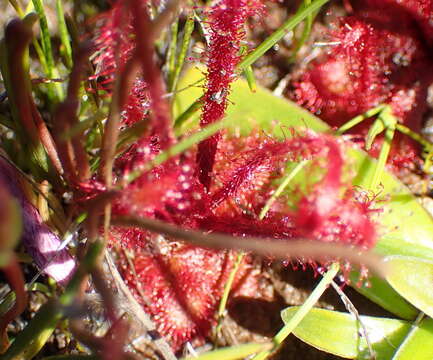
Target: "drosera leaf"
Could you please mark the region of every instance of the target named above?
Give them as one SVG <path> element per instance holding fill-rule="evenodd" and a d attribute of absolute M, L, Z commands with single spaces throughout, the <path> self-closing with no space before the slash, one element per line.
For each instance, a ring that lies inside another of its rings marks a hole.
<path fill-rule="evenodd" d="M 218 360 L 222 359 L 227 360 L 231 360 L 242 359 L 258 352 L 271 348 L 272 344 L 268 343 L 264 343 L 260 344 L 256 343 L 251 343 L 229 347 L 223 348 L 216 350 L 210 351 L 200 355 L 189 357 L 184 358 L 181 360 Z"/>
<path fill-rule="evenodd" d="M 307 314 L 299 325 L 294 329 L 293 334 L 300 339 L 318 349 L 344 358 L 353 359 L 370 359 L 371 355 L 368 348 L 366 340 L 360 336 L 361 325 L 355 317 L 348 313 L 334 311 L 316 308 L 314 308 Z M 394 319 L 365 316 L 360 316 L 360 320 L 366 328 L 368 337 L 376 356 L 376 360 L 390 360 L 398 346 L 403 340 L 411 328 L 411 324 L 407 321 Z M 299 307 L 291 307 L 282 311 L 281 317 L 286 324 L 296 313 Z"/>
<path fill-rule="evenodd" d="M 410 256 L 426 260 L 433 261 L 433 220 L 431 216 L 418 202 L 408 188 L 388 172 L 384 171 L 378 180 L 380 188 L 376 189 L 378 205 L 381 211 L 376 220 L 380 222 L 379 233 L 379 238 L 374 251 L 383 256 L 399 255 Z M 302 132 L 305 128 L 319 132 L 331 132 L 330 127 L 313 115 L 292 102 L 275 96 L 269 91 L 258 86 L 256 93 L 251 93 L 247 83 L 241 79 L 233 83 L 229 98 L 230 102 L 227 109 L 228 128 L 232 131 L 246 136 L 254 129 L 259 129 L 271 135 L 281 138 L 286 136 L 287 128 Z M 391 312 L 405 319 L 411 319 L 416 318 L 417 310 L 401 297 L 387 282 L 372 276 L 368 280 L 373 286 L 366 285 L 360 288 L 355 286 L 364 295 Z M 351 173 L 355 175 L 353 185 L 364 189 L 368 189 L 377 166 L 377 161 L 369 157 L 362 151 L 348 146 L 346 153 L 346 160 L 351 169 Z M 202 72 L 197 69 L 189 69 L 178 86 L 187 89 L 179 93 L 176 99 L 177 104 L 175 116 L 181 114 L 198 99 L 202 96 L 203 90 L 199 85 L 187 88 L 191 84 L 196 82 L 202 78 Z M 201 111 L 196 111 L 187 121 L 180 125 L 178 130 L 183 133 L 197 126 Z M 292 181 L 294 185 L 303 183 L 308 174 L 302 170 Z M 375 109 L 376 113 L 381 111 L 383 107 Z"/>
<path fill-rule="evenodd" d="M 420 310 L 431 317 L 433 317 L 433 261 L 430 261 L 413 257 L 395 256 L 386 257 L 385 259 L 388 269 L 386 279 L 397 292 L 403 296 Z"/>
<path fill-rule="evenodd" d="M 410 332 L 403 343 L 400 346 L 392 358 L 392 360 L 410 360 L 414 359 L 419 360 L 429 360 L 433 359 L 433 319 L 429 318 L 425 318 L 418 324 L 413 326 L 412 330 Z"/>

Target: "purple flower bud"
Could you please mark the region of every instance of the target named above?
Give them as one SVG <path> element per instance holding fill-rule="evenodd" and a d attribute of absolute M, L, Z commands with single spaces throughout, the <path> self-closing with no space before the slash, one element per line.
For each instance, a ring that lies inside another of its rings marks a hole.
<path fill-rule="evenodd" d="M 20 181 L 20 176 L 16 170 L 9 164 L 5 160 L 0 158 L 0 185 L 9 191 L 17 200 L 22 210 L 23 223 L 22 240 L 25 247 L 43 273 L 50 276 L 61 284 L 65 284 L 69 279 L 75 268 L 75 261 L 69 253 L 67 249 L 62 247 L 61 239 L 49 229 L 43 222 L 38 210 L 29 202 L 24 193 Z"/>

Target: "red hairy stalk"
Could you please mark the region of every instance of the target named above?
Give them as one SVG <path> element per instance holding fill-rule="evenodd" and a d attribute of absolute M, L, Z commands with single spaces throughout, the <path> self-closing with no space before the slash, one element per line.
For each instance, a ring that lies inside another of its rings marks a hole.
<path fill-rule="evenodd" d="M 205 126 L 219 120 L 224 116 L 227 105 L 227 99 L 230 89 L 230 85 L 236 77 L 235 70 L 236 66 L 240 60 L 240 45 L 245 36 L 244 26 L 247 18 L 258 12 L 263 6 L 259 0 L 221 0 L 209 10 L 208 27 L 210 35 L 207 57 L 207 70 L 203 109 L 200 125 Z M 200 143 L 197 158 L 200 170 L 199 179 L 208 189 L 211 182 L 211 173 L 213 168 L 218 142 L 221 137 L 219 133 Z"/>
<path fill-rule="evenodd" d="M 92 77 L 97 79 L 101 88 L 111 94 L 116 74 L 121 73 L 131 58 L 135 45 L 135 41 L 130 35 L 132 31 L 131 19 L 127 11 L 127 7 L 123 5 L 117 5 L 122 2 L 116 2 L 115 7 L 103 17 L 104 24 L 95 40 L 96 44 L 96 55 L 93 61 L 96 66 L 96 74 Z M 136 74 L 135 79 L 132 79 L 133 84 L 127 87 L 131 90 L 127 94 L 126 99 L 119 102 L 124 105 L 120 117 L 123 125 L 130 126 L 143 119 L 150 109 L 149 102 L 149 95 L 147 91 L 147 85 L 143 80 L 140 74 Z"/>
<path fill-rule="evenodd" d="M 144 3 L 142 0 L 129 0 L 129 5 L 133 18 L 132 22 L 136 37 L 136 44 L 135 55 L 141 66 L 144 79 L 148 86 L 148 90 L 152 109 L 151 118 L 152 132 L 158 135 L 162 149 L 166 148 L 174 142 L 174 136 L 172 132 L 172 121 L 170 115 L 170 110 L 168 102 L 163 97 L 165 91 L 165 87 L 160 70 L 154 59 L 154 50 L 155 30 Z"/>

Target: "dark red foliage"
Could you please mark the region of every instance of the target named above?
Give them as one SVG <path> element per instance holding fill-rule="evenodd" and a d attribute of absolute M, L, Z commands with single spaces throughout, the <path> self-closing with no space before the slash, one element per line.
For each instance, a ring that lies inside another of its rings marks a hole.
<path fill-rule="evenodd" d="M 115 78 L 124 70 L 127 63 L 131 58 L 134 52 L 136 44 L 135 38 L 131 34 L 133 33 L 132 18 L 125 3 L 121 1 L 116 1 L 111 10 L 101 15 L 96 20 L 99 25 L 96 35 L 94 39 L 95 45 L 95 54 L 92 60 L 96 67 L 95 75 L 92 76 L 97 82 L 100 89 L 104 90 L 111 94 L 115 85 Z M 143 119 L 150 109 L 148 89 L 147 84 L 143 81 L 142 76 L 139 74 L 134 80 L 124 108 L 122 109 L 121 118 L 124 124 L 129 126 Z"/>
<path fill-rule="evenodd" d="M 391 11 L 395 14 L 400 13 L 400 14 L 404 13 L 414 22 L 413 26 L 422 32 L 424 38 L 432 47 L 433 43 L 433 0 L 403 0 L 405 1 L 397 0 L 354 0 L 353 5 L 357 11 L 362 11 L 366 4 L 372 9 L 381 10 L 387 12 Z"/>
<path fill-rule="evenodd" d="M 326 54 L 312 63 L 309 67 L 294 84 L 295 89 L 293 95 L 298 102 L 317 114 L 332 126 L 339 126 L 356 116 L 382 103 L 390 104 L 399 121 L 416 132 L 420 131 L 424 114 L 427 108 L 427 90 L 433 79 L 433 63 L 430 56 L 431 50 L 427 45 L 419 30 L 419 20 L 424 25 L 427 5 L 431 6 L 430 0 L 418 8 L 414 4 L 421 1 L 409 1 L 405 2 L 372 0 L 355 2 L 355 15 L 340 18 L 335 29 L 328 32 L 329 40 L 332 44 Z M 410 163 L 416 157 L 417 149 L 406 137 L 398 136 L 397 147 L 392 156 L 398 164 Z M 365 134 L 369 124 L 364 124 L 354 129 L 353 133 Z"/>
<path fill-rule="evenodd" d="M 331 137 L 311 133 L 280 142 L 264 136 L 252 136 L 244 139 L 225 137 L 221 140 L 216 158 L 217 178 L 209 193 L 196 177 L 195 154 L 193 150 L 146 173 L 128 187 L 114 205 L 112 210 L 115 214 L 143 216 L 165 220 L 183 227 L 240 236 L 255 236 L 267 238 L 288 239 L 303 237 L 330 242 L 337 242 L 369 248 L 375 244 L 375 225 L 371 220 L 370 199 L 361 199 L 342 179 L 343 159 L 339 144 Z M 141 302 L 155 318 L 161 333 L 167 336 L 174 349 L 178 350 L 183 343 L 194 338 L 199 340 L 207 336 L 215 320 L 213 316 L 221 297 L 224 283 L 233 265 L 232 253 L 203 249 L 176 242 L 171 242 L 161 236 L 152 235 L 143 230 L 118 228 L 112 230 L 113 245 L 121 246 L 133 253 L 134 270 L 127 267 L 124 272 L 125 278 Z M 319 164 L 324 167 L 325 174 L 317 184 L 310 184 L 310 192 L 300 199 L 296 212 L 289 208 L 282 198 L 274 204 L 263 220 L 259 220 L 259 213 L 274 189 L 272 179 L 282 170 L 287 160 L 312 159 L 312 169 L 320 170 Z M 143 139 L 131 148 L 117 163 L 119 178 L 150 160 L 160 151 L 153 139 Z M 250 294 L 255 291 L 250 288 L 256 282 L 252 281 L 243 291 Z M 245 272 L 249 264 L 245 263 L 240 272 Z"/>
<path fill-rule="evenodd" d="M 331 136 L 308 133 L 280 141 L 259 133 L 242 138 L 220 134 L 146 172 L 122 190 L 112 205 L 113 216 L 128 215 L 158 219 L 189 229 L 223 233 L 238 236 L 253 236 L 286 240 L 300 237 L 369 248 L 375 244 L 375 225 L 371 218 L 370 200 L 366 197 L 362 198 L 342 179 L 343 159 L 340 144 Z M 134 228 L 113 227 L 111 233 L 111 246 L 119 250 L 120 264 L 125 280 L 139 301 L 154 318 L 160 331 L 178 351 L 186 341 L 196 340 L 200 342 L 206 337 L 215 321 L 214 314 L 220 300 L 225 282 L 232 268 L 235 253 L 203 249 Z M 209 11 L 210 45 L 208 55 L 208 70 L 201 127 L 219 120 L 224 116 L 230 85 L 233 81 L 246 19 L 261 8 L 261 1 L 222 0 Z M 148 66 L 148 73 L 144 74 L 149 104 L 149 132 L 133 145 L 117 159 L 114 167 L 116 184 L 121 185 L 125 176 L 134 171 L 141 169 L 163 151 L 168 144 L 175 141 L 167 128 L 168 110 L 161 100 L 163 90 L 160 72 L 155 70 L 151 42 L 143 36 L 133 41 L 125 37 L 126 57 L 136 54 L 142 66 Z M 307 184 L 308 191 L 297 189 L 277 199 L 262 220 L 259 215 L 275 188 L 274 180 L 281 175 L 288 161 L 299 161 L 304 159 L 311 159 L 311 183 Z M 257 275 L 247 276 L 249 264 L 245 261 L 233 286 L 247 296 L 256 293 Z M 140 34 L 147 34 L 150 19 L 146 16 L 132 18 L 121 28 Z M 124 125 L 133 124 L 142 113 L 138 106 L 133 106 L 134 111 L 125 113 Z M 143 92 L 135 87 L 127 103 L 134 103 L 143 96 Z M 111 39 L 104 46 L 119 48 L 118 42 L 109 37 L 117 31 L 100 33 Z M 135 15 L 141 13 L 143 2 L 130 0 Z M 100 63 L 113 64 L 111 49 Z M 112 65 L 106 65 L 102 72 L 112 73 Z M 287 200 L 290 196 L 297 208 L 289 207 Z M 116 72 L 127 61 L 115 63 Z M 119 16 L 113 11 L 112 22 Z"/>

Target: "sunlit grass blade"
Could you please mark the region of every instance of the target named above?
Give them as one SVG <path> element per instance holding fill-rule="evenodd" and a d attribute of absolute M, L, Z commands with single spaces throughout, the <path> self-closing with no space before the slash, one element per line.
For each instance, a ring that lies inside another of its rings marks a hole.
<path fill-rule="evenodd" d="M 363 121 L 380 113 L 387 105 L 382 104 L 372 109 L 371 109 L 364 113 L 355 117 L 347 122 L 337 129 L 335 133 L 338 135 L 342 135 L 344 133 L 357 125 Z"/>
<path fill-rule="evenodd" d="M 172 83 L 169 85 L 170 92 L 176 92 L 180 74 L 184 64 L 188 51 L 191 40 L 192 33 L 194 29 L 195 20 L 194 19 L 194 13 L 192 12 L 188 17 L 184 29 L 184 33 L 182 42 L 180 50 L 177 58 L 176 63 L 174 70 Z M 174 95 L 173 100 L 174 101 L 176 95 Z"/>
<path fill-rule="evenodd" d="M 377 121 L 383 122 L 385 130 L 384 140 L 378 159 L 374 174 L 371 180 L 369 188 L 375 192 L 381 180 L 388 158 L 391 148 L 392 141 L 394 136 L 397 120 L 392 114 L 392 111 L 390 107 L 386 107 L 379 115 L 379 119 Z"/>
<path fill-rule="evenodd" d="M 211 124 L 190 136 L 180 141 L 176 144 L 170 148 L 160 154 L 156 156 L 154 160 L 146 164 L 139 170 L 131 171 L 125 179 L 126 183 L 129 183 L 135 180 L 145 172 L 151 170 L 155 167 L 163 163 L 174 156 L 178 155 L 192 147 L 194 145 L 208 138 L 216 133 L 225 127 L 227 123 L 227 120 L 223 120 Z"/>
<path fill-rule="evenodd" d="M 333 280 L 333 279 L 337 274 L 339 270 L 339 264 L 333 263 L 322 279 L 309 296 L 302 306 L 300 306 L 296 313 L 290 320 L 286 322 L 282 329 L 274 336 L 273 340 L 274 346 L 273 350 L 276 350 L 282 343 L 292 332 L 296 328 L 317 302 L 322 295 L 326 290 Z M 263 360 L 267 358 L 272 352 L 272 350 L 268 350 L 260 353 L 255 356 L 252 360 Z"/>
<path fill-rule="evenodd" d="M 197 113 L 196 112 L 200 110 L 202 103 L 201 99 L 199 99 L 191 104 L 188 108 L 177 117 L 174 124 L 174 128 L 177 129 L 181 128 L 188 120 L 192 118 L 192 116 Z"/>
<path fill-rule="evenodd" d="M 62 0 L 56 0 L 56 5 L 57 19 L 59 28 L 59 32 L 62 45 L 63 45 L 64 55 L 67 67 L 71 70 L 73 62 L 72 57 L 72 51 L 69 34 L 67 28 L 65 20 L 64 11 L 63 7 Z"/>
<path fill-rule="evenodd" d="M 301 22 L 320 8 L 330 0 L 316 0 L 308 6 L 299 10 L 296 14 L 291 17 L 279 28 L 273 33 L 239 63 L 237 67 L 239 71 L 243 71 L 247 67 L 251 65 L 258 59 L 262 56 L 270 49 L 287 34 L 287 32 L 292 30 Z"/>
<path fill-rule="evenodd" d="M 246 79 L 250 89 L 252 92 L 256 92 L 257 88 L 257 85 L 255 77 L 253 70 L 251 66 L 249 66 L 245 68 L 244 73 Z"/>
<path fill-rule="evenodd" d="M 256 91 L 257 87 L 256 81 L 252 67 L 253 66 L 247 66 L 244 71 L 243 73 L 251 91 L 254 92 Z M 241 46 L 241 51 L 240 49 L 241 56 L 243 56 L 247 53 L 248 49 L 249 48 L 245 45 L 246 46 Z"/>
<path fill-rule="evenodd" d="M 59 76 L 54 62 L 51 39 L 50 32 L 48 27 L 48 23 L 43 4 L 42 0 L 32 0 L 33 6 L 39 17 L 41 31 L 42 49 L 46 66 L 46 76 L 50 79 L 52 79 Z M 63 90 L 60 83 L 55 83 L 53 84 L 47 84 L 49 91 L 49 95 L 54 104 L 58 100 L 63 100 Z"/>
<path fill-rule="evenodd" d="M 313 13 L 308 15 L 304 22 L 304 27 L 301 36 L 296 40 L 296 44 L 291 57 L 291 61 L 294 62 L 299 51 L 308 39 L 310 35 L 314 19 L 318 12 L 318 10 L 317 10 Z M 307 7 L 311 4 L 311 0 L 304 0 L 303 3 L 303 7 Z"/>
<path fill-rule="evenodd" d="M 259 219 L 263 219 L 266 215 L 270 208 L 277 198 L 281 195 L 284 190 L 293 179 L 303 168 L 306 165 L 307 161 L 305 160 L 296 165 L 284 178 L 282 182 L 276 190 L 268 200 L 265 205 L 261 211 L 259 215 Z"/>
<path fill-rule="evenodd" d="M 232 286 L 236 275 L 240 265 L 246 253 L 242 252 L 237 255 L 235 263 L 224 286 L 224 290 L 219 306 L 217 316 L 218 323 L 215 332 L 217 336 L 221 330 L 222 324 L 222 320 L 224 319 L 224 315 L 226 310 L 227 303 Z"/>
<path fill-rule="evenodd" d="M 44 8 L 42 0 L 32 0 L 35 9 L 39 17 L 41 32 L 42 44 L 42 48 L 47 65 L 48 73 L 46 74 L 49 78 L 53 78 L 54 68 L 54 61 L 53 57 L 51 40 L 50 33 L 48 26 L 48 22 L 46 17 Z"/>
<path fill-rule="evenodd" d="M 182 360 L 231 360 L 242 359 L 247 357 L 253 354 L 268 348 L 272 346 L 272 345 L 268 343 L 261 344 L 253 343 L 249 343 L 251 344 L 246 344 L 214 350 L 197 356 L 189 357 L 181 359 Z"/>
<path fill-rule="evenodd" d="M 13 7 L 20 17 L 23 17 L 25 14 L 18 2 L 17 0 L 9 0 L 9 2 L 11 5 Z"/>
<path fill-rule="evenodd" d="M 168 83 L 168 89 L 171 93 L 173 84 L 176 62 L 176 55 L 178 35 L 179 22 L 177 17 L 170 27 L 170 40 L 168 48 L 167 57 L 167 61 Z"/>

